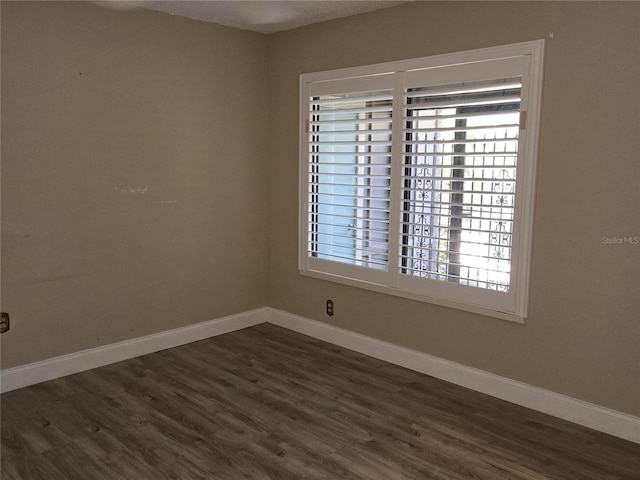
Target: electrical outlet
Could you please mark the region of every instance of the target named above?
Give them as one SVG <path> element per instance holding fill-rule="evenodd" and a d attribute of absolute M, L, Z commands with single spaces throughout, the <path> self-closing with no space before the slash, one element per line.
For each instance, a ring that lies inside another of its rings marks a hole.
<path fill-rule="evenodd" d="M 10 323 L 9 314 L 5 312 L 1 312 L 0 315 L 0 333 L 4 333 L 9 330 L 10 327 Z"/>
<path fill-rule="evenodd" d="M 330 299 L 326 301 L 326 311 L 327 315 L 332 316 L 334 315 L 334 302 Z"/>

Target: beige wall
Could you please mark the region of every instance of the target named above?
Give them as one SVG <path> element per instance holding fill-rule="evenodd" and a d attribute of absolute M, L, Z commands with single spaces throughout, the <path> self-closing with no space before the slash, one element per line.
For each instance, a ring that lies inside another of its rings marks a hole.
<path fill-rule="evenodd" d="M 264 35 L 199 22 L 149 11 L 117 11 L 79 2 L 51 3 L 2 3 L 2 310 L 11 313 L 12 329 L 2 336 L 2 369 L 261 307 L 266 304 L 266 236 L 267 160 L 266 101 L 263 84 L 267 71 L 267 47 Z"/>
<path fill-rule="evenodd" d="M 638 184 L 639 177 L 640 45 L 640 3 L 520 2 L 418 2 L 269 36 L 270 122 L 270 224 L 279 227 L 270 229 L 270 305 L 337 326 L 631 414 L 640 415 L 640 245 L 603 245 L 602 237 L 640 236 Z M 546 39 L 546 61 L 529 319 L 522 325 L 299 276 L 297 272 L 298 73 L 410 58 L 536 39 Z M 323 313 L 326 298 L 334 299 L 336 315 L 330 318 Z"/>
<path fill-rule="evenodd" d="M 2 336 L 2 369 L 268 305 L 624 412 L 640 415 L 639 288 L 640 246 L 602 244 L 602 237 L 640 236 L 638 220 L 639 104 L 640 3 L 478 2 L 421 2 L 266 36 L 146 11 L 114 11 L 79 3 L 2 3 L 2 310 L 12 312 L 12 331 Z M 298 141 L 298 73 L 402 59 L 542 38 L 547 39 L 546 63 L 529 320 L 523 325 L 303 277 L 297 273 Z M 336 301 L 336 316 L 323 315 L 326 298 Z"/>

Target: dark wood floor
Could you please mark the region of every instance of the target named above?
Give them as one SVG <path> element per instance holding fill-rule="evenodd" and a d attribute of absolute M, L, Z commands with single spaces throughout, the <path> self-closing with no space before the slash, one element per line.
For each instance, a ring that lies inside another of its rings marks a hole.
<path fill-rule="evenodd" d="M 517 406 L 270 325 L 266 324 L 3 394 L 2 399 L 1 479 L 91 479 L 360 479 L 364 480 L 439 479 L 640 479 L 640 446 Z"/>

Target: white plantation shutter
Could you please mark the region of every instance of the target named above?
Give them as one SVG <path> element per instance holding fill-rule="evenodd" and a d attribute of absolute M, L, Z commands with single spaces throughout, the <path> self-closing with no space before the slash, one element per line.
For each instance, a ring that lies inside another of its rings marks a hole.
<path fill-rule="evenodd" d="M 515 204 L 521 85 L 518 79 L 502 79 L 493 81 L 432 88 L 410 88 L 406 94 L 404 107 L 406 116 L 402 197 L 403 201 L 401 273 L 482 288 L 507 292 L 510 285 L 511 251 Z"/>
<path fill-rule="evenodd" d="M 306 255 L 311 265 L 333 264 L 336 273 L 369 281 L 382 281 L 381 272 L 387 272 L 389 263 L 389 220 L 390 198 L 392 120 L 392 92 L 390 88 L 362 91 L 348 91 L 357 86 L 349 82 L 344 85 L 347 91 L 337 91 L 335 83 L 331 85 L 331 93 L 317 94 L 309 97 L 305 114 L 307 122 L 305 134 L 307 169 L 305 207 L 307 218 Z M 388 80 L 383 79 L 379 86 L 388 86 Z"/>
<path fill-rule="evenodd" d="M 301 235 L 300 268 L 302 273 L 514 320 L 525 318 L 535 166 L 535 152 L 540 83 L 541 41 L 506 47 L 502 55 L 495 49 L 301 76 L 302 139 L 301 144 Z M 530 125 L 524 129 L 525 115 Z"/>

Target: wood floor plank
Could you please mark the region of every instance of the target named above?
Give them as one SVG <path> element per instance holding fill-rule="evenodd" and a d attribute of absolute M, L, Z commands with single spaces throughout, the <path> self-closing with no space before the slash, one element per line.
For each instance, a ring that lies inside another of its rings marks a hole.
<path fill-rule="evenodd" d="M 640 445 L 612 437 L 271 325 L 262 325 L 114 364 L 1 395 L 1 480 L 68 479 L 205 479 L 436 480 L 640 479 Z"/>

